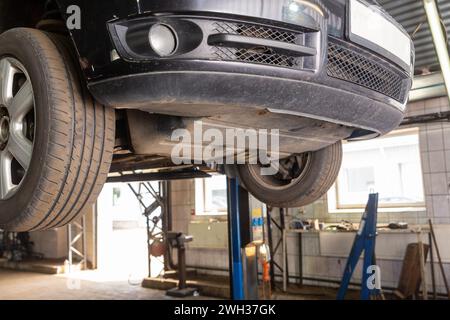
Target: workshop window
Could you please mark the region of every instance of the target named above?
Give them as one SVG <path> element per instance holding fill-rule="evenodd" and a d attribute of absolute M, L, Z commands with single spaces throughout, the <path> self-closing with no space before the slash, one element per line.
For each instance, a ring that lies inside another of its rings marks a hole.
<path fill-rule="evenodd" d="M 384 137 L 366 141 L 343 143 L 343 149 L 344 153 L 342 167 L 336 185 L 336 191 L 337 209 L 365 207 L 369 192 L 379 192 L 379 207 L 397 207 L 424 206 L 424 195 L 418 135 L 418 131 L 414 129 L 408 129 L 395 132 Z"/>
<path fill-rule="evenodd" d="M 209 178 L 200 179 L 196 179 L 195 185 L 196 209 L 196 215 L 225 215 L 227 212 L 227 187 L 226 176 L 222 175 L 214 175 Z"/>

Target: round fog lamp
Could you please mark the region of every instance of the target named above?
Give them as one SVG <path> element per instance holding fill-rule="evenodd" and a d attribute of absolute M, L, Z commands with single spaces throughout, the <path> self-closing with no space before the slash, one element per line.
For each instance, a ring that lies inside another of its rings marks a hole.
<path fill-rule="evenodd" d="M 166 25 L 162 24 L 155 24 L 150 28 L 149 35 L 149 42 L 151 47 L 155 53 L 162 57 L 166 57 L 172 55 L 176 49 L 177 45 L 177 38 L 175 33 L 172 28 Z"/>

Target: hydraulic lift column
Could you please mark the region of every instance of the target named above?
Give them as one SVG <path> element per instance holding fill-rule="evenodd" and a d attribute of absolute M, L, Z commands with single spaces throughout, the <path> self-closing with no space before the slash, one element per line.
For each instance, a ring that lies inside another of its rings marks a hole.
<path fill-rule="evenodd" d="M 244 250 L 246 246 L 252 242 L 251 221 L 249 206 L 249 201 L 248 192 L 240 186 L 237 178 L 227 178 L 228 210 L 229 255 L 230 287 L 231 298 L 235 300 L 252 299 L 257 299 L 257 266 L 256 259 L 252 260 L 244 260 Z"/>

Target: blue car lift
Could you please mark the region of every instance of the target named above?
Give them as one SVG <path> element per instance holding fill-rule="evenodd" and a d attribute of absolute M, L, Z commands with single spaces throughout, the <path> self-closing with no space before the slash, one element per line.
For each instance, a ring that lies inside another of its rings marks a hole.
<path fill-rule="evenodd" d="M 251 217 L 249 207 L 249 199 L 248 192 L 240 186 L 237 178 L 227 178 L 228 210 L 229 257 L 230 285 L 231 298 L 235 300 L 257 299 L 257 294 L 252 289 L 257 288 L 257 265 L 249 265 L 247 260 L 244 261 L 243 254 L 245 247 L 252 242 L 252 236 Z"/>
<path fill-rule="evenodd" d="M 360 296 L 361 300 L 368 300 L 372 297 L 377 297 L 381 296 L 381 292 L 379 288 L 372 289 L 368 287 L 367 282 L 370 275 L 368 272 L 368 268 L 373 265 L 376 265 L 375 250 L 378 200 L 378 193 L 371 193 L 364 213 L 361 220 L 359 229 L 357 233 L 348 259 L 345 268 L 341 284 L 338 292 L 337 299 L 342 300 L 344 299 L 352 276 L 362 252 L 364 251 L 364 255 L 362 275 L 361 290 Z"/>
<path fill-rule="evenodd" d="M 229 235 L 229 259 L 230 263 L 229 267 L 230 273 L 230 288 L 231 298 L 234 300 L 244 300 L 244 289 L 243 285 L 244 281 L 243 270 L 243 264 L 241 252 L 242 243 L 241 239 L 240 212 L 240 208 L 239 204 L 241 199 L 239 191 L 240 187 L 237 179 L 233 178 L 227 178 L 228 202 L 228 220 L 229 225 L 228 229 Z"/>

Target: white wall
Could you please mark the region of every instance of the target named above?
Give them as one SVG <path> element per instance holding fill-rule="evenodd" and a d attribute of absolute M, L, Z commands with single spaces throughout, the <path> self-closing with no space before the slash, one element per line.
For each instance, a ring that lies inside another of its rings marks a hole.
<path fill-rule="evenodd" d="M 54 259 L 66 258 L 68 250 L 67 247 L 67 236 L 66 227 L 46 231 L 34 232 L 30 232 L 30 239 L 34 244 L 33 249 L 35 253 L 43 254 L 45 258 Z"/>
<path fill-rule="evenodd" d="M 44 231 L 30 232 L 30 238 L 34 245 L 33 249 L 35 253 L 42 254 L 47 259 L 66 259 L 68 255 L 68 250 L 67 227 L 65 226 L 57 229 Z M 95 234 L 96 224 L 96 219 L 95 212 L 89 208 L 87 208 L 85 214 L 85 222 L 86 250 L 87 264 L 88 268 L 96 268 L 96 238 Z M 81 239 L 76 244 L 79 250 L 82 243 Z M 73 228 L 73 232 L 77 232 L 76 228 Z M 77 220 L 81 222 L 81 219 Z"/>
<path fill-rule="evenodd" d="M 173 231 L 177 231 L 189 234 L 189 224 L 193 218 L 192 213 L 195 209 L 195 184 L 194 180 L 180 180 L 171 182 L 171 202 L 173 222 Z M 217 268 L 228 269 L 228 250 L 221 245 L 221 248 L 194 248 L 189 244 L 186 253 L 186 261 L 188 266 L 200 266 L 208 268 Z M 228 236 L 225 232 L 221 235 L 226 238 Z M 228 243 L 225 238 L 223 242 Z M 211 223 L 215 223 L 213 220 Z"/>

